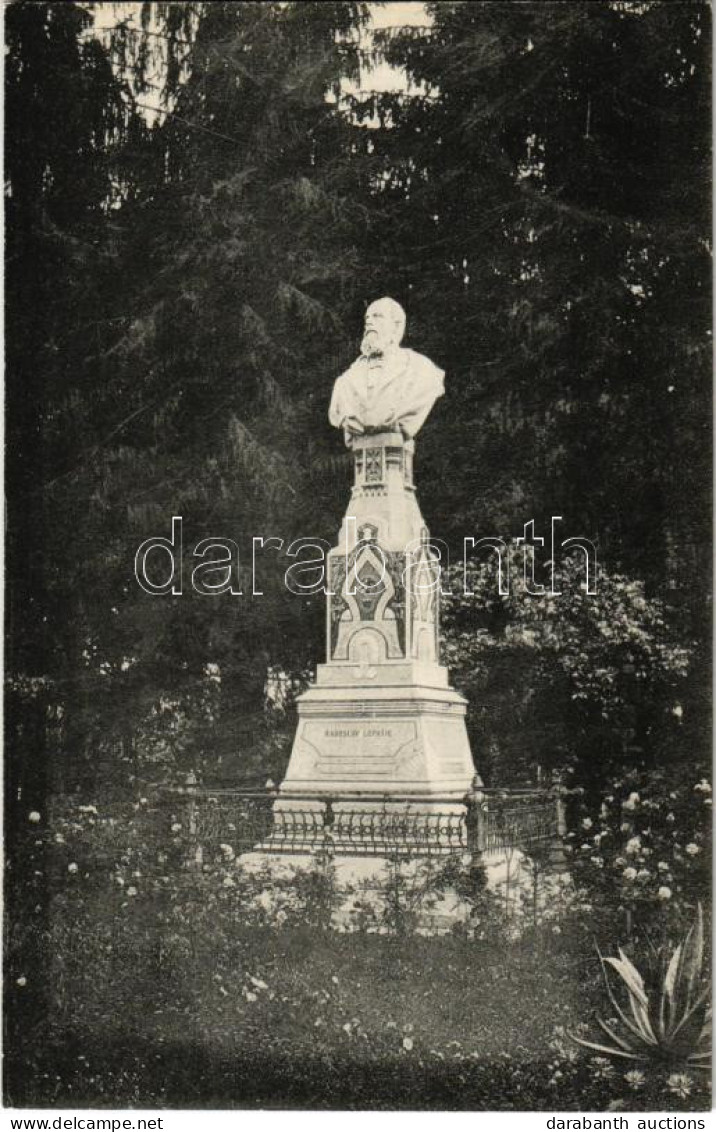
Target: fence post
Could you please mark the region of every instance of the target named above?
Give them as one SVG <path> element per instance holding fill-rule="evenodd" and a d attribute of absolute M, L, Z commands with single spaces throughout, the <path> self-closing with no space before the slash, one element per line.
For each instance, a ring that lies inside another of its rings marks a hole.
<path fill-rule="evenodd" d="M 553 796 L 556 816 L 556 831 L 552 841 L 550 855 L 553 865 L 562 866 L 566 864 L 563 842 L 567 832 L 566 813 L 564 798 L 567 791 L 558 779 L 550 792 Z"/>
<path fill-rule="evenodd" d="M 563 796 L 563 788 L 559 785 L 556 789 L 556 794 L 557 832 L 560 838 L 564 837 L 567 831 L 566 820 L 566 814 Z"/>
<path fill-rule="evenodd" d="M 464 802 L 466 809 L 465 819 L 467 848 L 472 858 L 471 865 L 476 865 L 480 862 L 485 846 L 485 817 L 484 813 L 485 795 L 482 789 L 482 784 L 476 776 L 464 798 Z"/>
<path fill-rule="evenodd" d="M 186 775 L 185 786 L 185 791 L 188 796 L 188 827 L 191 857 L 190 866 L 200 871 L 203 864 L 203 849 L 198 840 L 197 792 L 198 782 L 195 772 L 191 771 Z"/>
<path fill-rule="evenodd" d="M 323 826 L 324 834 L 323 845 L 324 851 L 329 852 L 333 849 L 333 827 L 335 820 L 335 816 L 332 799 L 328 798 L 325 803 L 323 818 Z"/>

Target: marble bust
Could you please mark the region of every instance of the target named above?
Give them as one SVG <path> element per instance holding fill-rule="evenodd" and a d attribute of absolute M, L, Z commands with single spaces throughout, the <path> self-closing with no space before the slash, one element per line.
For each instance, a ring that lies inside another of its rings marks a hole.
<path fill-rule="evenodd" d="M 335 381 L 329 412 L 330 424 L 343 428 L 346 444 L 351 447 L 356 436 L 387 431 L 400 431 L 406 440 L 411 441 L 425 421 L 436 399 L 444 393 L 444 372 L 426 357 L 400 345 L 405 330 L 406 318 L 403 308 L 395 301 L 386 297 L 371 303 L 366 312 L 360 357 Z"/>

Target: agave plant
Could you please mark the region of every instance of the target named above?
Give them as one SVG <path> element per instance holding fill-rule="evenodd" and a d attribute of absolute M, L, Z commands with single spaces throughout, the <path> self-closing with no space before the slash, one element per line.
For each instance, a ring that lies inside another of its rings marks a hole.
<path fill-rule="evenodd" d="M 677 946 L 666 965 L 655 994 L 649 998 L 641 974 L 619 947 L 619 958 L 604 958 L 599 954 L 609 1000 L 619 1022 L 613 1029 L 599 1015 L 596 1022 L 612 1044 L 608 1045 L 569 1035 L 578 1044 L 601 1054 L 636 1062 L 710 1070 L 711 1050 L 709 1041 L 711 1029 L 710 982 L 702 977 L 704 943 L 703 914 L 699 904 L 695 921 L 681 943 Z M 610 984 L 607 963 L 617 972 L 626 988 L 629 1001 L 629 1012 L 621 1007 Z"/>

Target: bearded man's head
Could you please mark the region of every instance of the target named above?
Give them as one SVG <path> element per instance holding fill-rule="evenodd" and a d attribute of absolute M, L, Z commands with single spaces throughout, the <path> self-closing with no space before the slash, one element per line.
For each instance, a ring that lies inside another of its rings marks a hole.
<path fill-rule="evenodd" d="M 385 297 L 370 304 L 365 313 L 364 333 L 361 345 L 361 352 L 367 356 L 381 355 L 389 352 L 399 346 L 404 334 L 406 323 L 406 316 L 402 307 L 393 299 Z"/>

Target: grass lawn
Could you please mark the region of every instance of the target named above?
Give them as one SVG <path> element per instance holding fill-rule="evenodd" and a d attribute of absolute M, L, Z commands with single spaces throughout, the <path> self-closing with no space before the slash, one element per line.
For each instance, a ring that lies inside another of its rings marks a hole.
<path fill-rule="evenodd" d="M 498 953 L 464 939 L 349 935 L 316 929 L 239 929 L 228 947 L 214 948 L 208 940 L 188 945 L 184 955 L 161 956 L 154 945 L 113 955 L 100 972 L 81 952 L 65 965 L 49 1018 L 32 1031 L 23 1028 L 5 1071 L 8 1100 L 16 1104 L 222 1106 L 525 1107 L 523 1089 L 536 1079 L 547 1107 L 554 1092 L 547 1087 L 554 1026 L 577 1019 L 584 1010 L 583 981 L 578 970 L 516 948 Z"/>
<path fill-rule="evenodd" d="M 9 1106 L 221 1108 L 264 1107 L 584 1111 L 704 1109 L 710 1102 L 703 1078 L 664 1067 L 658 1070 L 592 1057 L 568 1036 L 586 1023 L 594 1037 L 593 1012 L 609 1013 L 592 935 L 596 930 L 606 954 L 615 954 L 618 927 L 553 904 L 516 939 L 495 902 L 475 903 L 478 929 L 440 936 L 328 929 L 334 891 L 321 871 L 295 875 L 285 887 L 262 876 L 244 877 L 227 845 L 199 870 L 188 870 L 182 826 L 173 823 L 169 834 L 135 803 L 128 818 L 98 816 L 94 805 L 56 818 L 47 833 L 31 831 L 6 889 L 5 1031 L 4 1097 Z"/>
<path fill-rule="evenodd" d="M 81 915 L 64 923 L 63 949 L 51 955 L 52 984 L 40 1007 L 21 1012 L 21 1001 L 31 1007 L 32 985 L 14 986 L 16 1032 L 6 1038 L 5 1101 L 11 1105 L 189 1107 L 520 1109 L 604 1108 L 615 1100 L 639 1110 L 644 1099 L 628 1093 L 621 1074 L 578 1055 L 562 1032 L 588 1017 L 591 1005 L 602 1001 L 597 972 L 592 956 L 576 957 L 562 941 L 502 945 L 465 938 L 344 934 L 309 926 L 257 927 L 217 918 L 215 934 L 207 930 L 208 918 L 185 921 L 183 930 L 149 931 L 151 907 L 131 903 L 119 930 L 100 917 L 93 937 Z"/>

